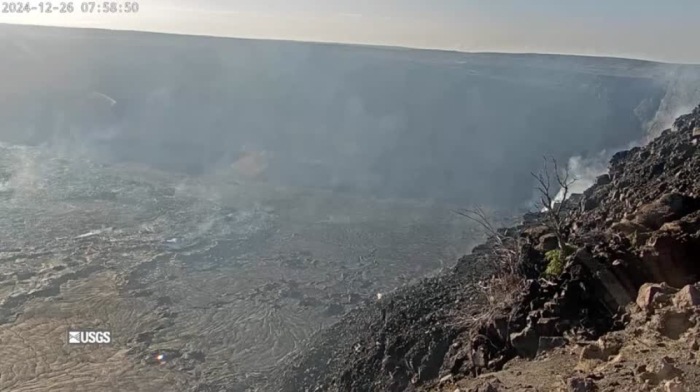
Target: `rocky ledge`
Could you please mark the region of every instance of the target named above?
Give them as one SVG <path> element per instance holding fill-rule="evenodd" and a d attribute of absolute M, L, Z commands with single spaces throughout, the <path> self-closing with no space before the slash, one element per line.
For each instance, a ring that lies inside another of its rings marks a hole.
<path fill-rule="evenodd" d="M 569 377 L 555 386 L 512 389 L 503 383 L 481 382 L 526 361 L 541 370 L 548 366 L 531 359 L 541 360 L 564 350 L 599 359 L 607 365 L 628 341 L 610 346 L 609 339 L 635 339 L 648 331 L 658 339 L 688 339 L 698 322 L 696 307 L 700 302 L 696 284 L 700 277 L 700 107 L 676 120 L 673 126 L 647 145 L 618 153 L 611 159 L 609 173 L 602 176 L 583 195 L 573 195 L 566 203 L 557 234 L 546 213 L 527 214 L 520 226 L 498 230 L 498 235 L 460 260 L 452 272 L 401 289 L 378 300 L 376 304 L 349 314 L 342 322 L 322 332 L 292 360 L 284 372 L 274 375 L 265 390 L 300 391 L 375 391 L 454 390 L 462 387 L 480 391 L 517 390 L 554 390 L 591 391 L 599 388 L 594 375 L 585 372 L 586 366 L 574 363 L 557 373 Z M 478 283 L 488 280 L 503 237 L 516 244 L 517 272 L 521 278 L 516 294 L 500 303 Z M 682 365 L 676 362 L 690 358 L 665 355 L 654 364 L 660 371 L 633 369 L 630 381 L 612 381 L 608 388 L 625 385 L 626 390 L 661 388 L 671 391 L 688 390 L 682 373 L 664 374 Z M 554 251 L 561 266 L 551 270 Z M 645 354 L 652 359 L 663 342 Z M 563 246 L 556 236 L 566 238 Z M 574 366 L 581 375 L 574 378 Z"/>

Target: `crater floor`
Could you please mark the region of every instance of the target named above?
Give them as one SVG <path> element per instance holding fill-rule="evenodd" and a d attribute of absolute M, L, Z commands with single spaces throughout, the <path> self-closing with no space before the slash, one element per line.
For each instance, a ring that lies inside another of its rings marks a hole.
<path fill-rule="evenodd" d="M 125 165 L 106 166 L 79 159 L 69 159 L 43 149 L 1 146 L 0 161 L 0 390 L 19 391 L 176 391 L 243 390 L 258 382 L 292 355 L 311 334 L 333 323 L 353 308 L 376 300 L 379 295 L 453 265 L 480 238 L 475 227 L 451 212 L 452 206 L 396 200 L 376 200 L 310 189 L 276 187 L 262 183 L 243 182 L 226 173 L 196 178 Z M 68 345 L 67 330 L 110 330 L 113 342 L 107 345 Z"/>

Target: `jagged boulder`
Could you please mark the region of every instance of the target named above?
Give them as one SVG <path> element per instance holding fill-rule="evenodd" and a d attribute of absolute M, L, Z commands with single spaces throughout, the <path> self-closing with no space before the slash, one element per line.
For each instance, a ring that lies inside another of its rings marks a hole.
<path fill-rule="evenodd" d="M 693 285 L 687 285 L 676 294 L 673 299 L 673 303 L 680 308 L 689 308 L 696 307 L 700 306 L 700 291 Z"/>
<path fill-rule="evenodd" d="M 559 247 L 559 243 L 558 239 L 556 235 L 552 233 L 543 235 L 539 239 L 539 243 L 536 249 L 545 253 L 558 248 Z"/>
<path fill-rule="evenodd" d="M 556 317 L 541 317 L 535 324 L 535 329 L 538 335 L 543 336 L 556 336 L 558 332 L 557 328 L 560 322 L 560 318 Z"/>
<path fill-rule="evenodd" d="M 593 392 L 598 390 L 597 386 L 593 380 L 586 378 L 577 377 L 569 380 L 568 383 L 568 390 L 571 392 Z"/>
<path fill-rule="evenodd" d="M 665 230 L 659 230 L 650 237 L 640 251 L 640 255 L 650 280 L 666 282 L 675 287 L 680 287 L 697 281 L 699 266 L 694 262 L 695 252 L 700 245 L 699 241 L 683 233 Z"/>
<path fill-rule="evenodd" d="M 687 391 L 683 384 L 680 381 L 676 380 L 669 380 L 671 381 L 667 381 L 664 385 L 664 392 L 685 392 Z"/>
<path fill-rule="evenodd" d="M 611 270 L 612 264 L 608 265 L 595 258 L 589 250 L 581 248 L 574 255 L 575 262 L 585 266 L 590 272 L 590 274 L 596 278 L 593 283 L 599 288 L 602 299 L 607 307 L 613 311 L 619 308 L 624 307 L 632 301 L 632 297 L 623 283 Z"/>
<path fill-rule="evenodd" d="M 565 338 L 561 337 L 546 337 L 544 336 L 539 338 L 538 351 L 537 353 L 540 354 L 544 352 L 549 351 L 553 349 L 563 347 L 567 345 L 569 341 Z"/>
<path fill-rule="evenodd" d="M 633 222 L 654 230 L 661 228 L 666 223 L 680 218 L 698 209 L 698 201 L 694 198 L 675 192 L 666 194 L 659 199 L 651 203 L 643 205 L 637 209 Z"/>
<path fill-rule="evenodd" d="M 670 380 L 674 379 L 683 375 L 683 372 L 676 366 L 675 362 L 672 358 L 668 357 L 663 357 L 659 362 L 656 367 L 655 375 L 659 381 Z"/>
<path fill-rule="evenodd" d="M 534 328 L 529 326 L 520 332 L 512 333 L 510 336 L 511 343 L 519 355 L 524 358 L 533 358 L 536 356 L 539 346 L 539 338 Z"/>
<path fill-rule="evenodd" d="M 582 361 L 592 360 L 607 361 L 610 357 L 619 353 L 622 347 L 622 343 L 618 337 L 614 335 L 602 337 L 595 342 L 589 344 L 582 349 L 579 360 Z"/>
<path fill-rule="evenodd" d="M 649 312 L 653 312 L 654 309 L 669 303 L 672 295 L 678 291 L 664 283 L 646 283 L 640 287 L 637 298 L 635 303 L 643 310 Z"/>
<path fill-rule="evenodd" d="M 661 231 L 676 233 L 685 233 L 689 234 L 698 233 L 700 230 L 700 211 L 693 213 L 686 216 L 679 220 L 667 223 L 659 230 Z"/>
<path fill-rule="evenodd" d="M 537 225 L 535 226 L 529 227 L 523 230 L 524 234 L 533 238 L 537 238 L 538 239 L 547 234 L 551 232 L 551 230 L 548 226 L 544 225 Z"/>
<path fill-rule="evenodd" d="M 499 388 L 493 383 L 488 383 L 482 386 L 477 389 L 477 392 L 499 392 Z"/>
<path fill-rule="evenodd" d="M 600 176 L 599 175 L 596 179 L 595 184 L 597 186 L 602 186 L 610 184 L 612 181 L 609 174 L 605 174 Z"/>
<path fill-rule="evenodd" d="M 663 309 L 652 319 L 652 324 L 657 331 L 662 335 L 670 339 L 677 340 L 688 330 L 695 325 L 695 321 L 692 317 L 692 312 L 688 310 L 679 310 L 671 308 Z"/>
<path fill-rule="evenodd" d="M 612 225 L 610 229 L 614 232 L 618 232 L 627 235 L 631 235 L 637 233 L 642 233 L 650 231 L 648 228 L 638 223 L 633 222 L 626 219 L 624 219 Z"/>

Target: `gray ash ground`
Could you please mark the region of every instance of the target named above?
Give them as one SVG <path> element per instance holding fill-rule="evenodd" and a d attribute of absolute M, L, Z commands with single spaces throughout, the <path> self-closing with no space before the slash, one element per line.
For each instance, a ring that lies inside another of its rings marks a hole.
<path fill-rule="evenodd" d="M 125 165 L 106 166 L 75 158 L 66 158 L 43 148 L 0 147 L 0 390 L 25 391 L 47 390 L 58 391 L 242 391 L 266 381 L 301 350 L 304 341 L 355 308 L 377 301 L 379 295 L 450 267 L 479 237 L 470 222 L 451 213 L 451 207 L 402 201 L 373 200 L 307 189 L 279 188 L 259 183 L 242 182 L 222 172 L 215 176 L 194 178 Z M 66 343 L 66 332 L 70 329 L 111 329 L 114 343 L 102 346 L 71 346 Z M 428 306 L 455 299 L 437 296 Z"/>

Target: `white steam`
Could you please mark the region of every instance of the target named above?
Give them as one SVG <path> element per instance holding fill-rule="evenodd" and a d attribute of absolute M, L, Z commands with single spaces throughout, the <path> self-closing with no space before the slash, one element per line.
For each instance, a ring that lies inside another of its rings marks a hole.
<path fill-rule="evenodd" d="M 572 156 L 568 162 L 568 169 L 571 176 L 577 179 L 569 190 L 569 194 L 583 192 L 595 183 L 596 178 L 608 172 L 608 163 L 616 151 L 625 150 L 644 145 L 660 135 L 663 131 L 671 127 L 676 118 L 693 110 L 700 102 L 700 73 L 695 69 L 681 68 L 667 75 L 667 89 L 653 117 L 644 124 L 644 134 L 640 139 L 632 141 L 624 148 L 604 150 L 592 156 Z M 646 101 L 641 103 L 638 108 L 641 113 L 645 107 L 650 102 Z M 563 190 L 559 191 L 556 199 L 561 200 L 563 196 Z"/>
<path fill-rule="evenodd" d="M 570 158 L 568 162 L 568 169 L 571 176 L 577 180 L 569 188 L 569 194 L 574 193 L 582 193 L 595 183 L 596 178 L 607 172 L 607 164 L 614 153 L 604 150 L 594 156 L 590 157 L 575 156 Z M 559 202 L 563 197 L 563 190 L 560 190 L 556 198 Z"/>

